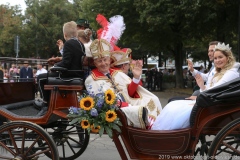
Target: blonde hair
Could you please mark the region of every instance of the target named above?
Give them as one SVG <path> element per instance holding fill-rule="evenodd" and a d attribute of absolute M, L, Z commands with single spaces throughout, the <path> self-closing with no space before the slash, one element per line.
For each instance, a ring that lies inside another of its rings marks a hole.
<path fill-rule="evenodd" d="M 83 38 L 83 39 L 87 44 L 89 42 L 91 38 L 92 32 L 88 27 L 87 29 L 83 30 L 78 30 L 78 36 L 79 38 Z"/>
<path fill-rule="evenodd" d="M 76 22 L 72 21 L 68 22 L 63 25 L 63 34 L 64 34 L 67 39 L 68 37 L 68 39 L 73 37 L 77 37 L 77 26 Z"/>
<path fill-rule="evenodd" d="M 226 65 L 225 65 L 223 69 L 219 68 L 215 68 L 216 72 L 212 79 L 213 82 L 214 77 L 215 78 L 216 78 L 217 83 L 223 76 L 227 71 L 227 70 L 231 69 L 234 65 L 236 61 L 231 50 L 227 51 L 225 50 L 215 49 L 215 53 L 217 51 L 219 51 L 224 54 L 227 58 L 227 60 L 228 60 Z M 213 83 L 211 82 L 211 87 Z"/>

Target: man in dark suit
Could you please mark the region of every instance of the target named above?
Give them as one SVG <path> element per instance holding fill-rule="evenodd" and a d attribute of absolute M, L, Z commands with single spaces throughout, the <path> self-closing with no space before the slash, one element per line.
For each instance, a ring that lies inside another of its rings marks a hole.
<path fill-rule="evenodd" d="M 63 29 L 64 39 L 67 41 L 64 43 L 62 60 L 54 65 L 55 66 L 66 68 L 69 70 L 82 70 L 82 58 L 85 54 L 85 50 L 84 46 L 77 38 L 77 24 L 73 21 L 64 24 Z M 43 109 L 38 113 L 38 117 L 43 115 L 47 112 L 49 99 L 50 97 L 50 91 L 48 91 L 44 90 L 44 86 L 47 82 L 47 74 L 40 74 L 38 77 L 38 82 L 40 90 L 40 94 L 41 94 L 43 99 L 43 103 L 39 103 L 35 101 L 35 106 L 39 106 Z M 73 72 L 62 73 L 61 77 L 78 77 L 83 78 L 85 73 L 76 71 L 71 71 Z M 49 78 L 50 77 L 58 77 L 58 73 L 48 73 Z"/>
<path fill-rule="evenodd" d="M 23 82 L 29 81 L 33 81 L 33 73 L 32 69 L 28 66 L 28 62 L 26 61 L 25 60 L 23 66 L 20 70 L 20 81 Z"/>

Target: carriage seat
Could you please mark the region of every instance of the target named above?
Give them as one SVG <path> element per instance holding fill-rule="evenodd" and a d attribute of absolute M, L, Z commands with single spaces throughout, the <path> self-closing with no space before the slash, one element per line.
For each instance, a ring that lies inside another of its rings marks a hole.
<path fill-rule="evenodd" d="M 9 117 L 14 117 L 18 119 L 26 118 L 31 119 L 35 119 L 37 114 L 40 111 L 33 107 L 33 101 L 35 100 L 28 100 L 30 101 L 25 101 L 14 103 L 2 105 L 0 105 L 0 111 L 1 115 L 5 115 L 3 116 L 11 119 L 13 119 Z"/>
<path fill-rule="evenodd" d="M 194 126 L 196 116 L 199 109 L 202 108 L 218 105 L 238 103 L 240 103 L 240 77 L 221 85 L 208 90 L 200 93 L 201 94 L 197 97 L 196 102 L 192 110 L 190 117 L 190 125 L 191 127 Z"/>
<path fill-rule="evenodd" d="M 50 71 L 55 72 L 59 72 L 59 77 L 48 77 L 48 85 L 83 85 L 83 79 L 78 77 L 71 77 L 63 78 L 62 79 L 61 74 L 65 72 L 71 72 L 67 70 L 69 69 L 67 69 L 62 67 L 55 66 L 51 68 Z"/>

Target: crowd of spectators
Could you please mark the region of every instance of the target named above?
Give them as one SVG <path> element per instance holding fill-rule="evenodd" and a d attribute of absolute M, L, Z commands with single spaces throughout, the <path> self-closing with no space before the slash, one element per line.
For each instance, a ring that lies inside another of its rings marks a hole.
<path fill-rule="evenodd" d="M 148 69 L 146 73 L 145 72 L 146 77 L 147 87 L 148 90 L 160 90 L 160 91 L 164 88 L 162 88 L 163 72 L 159 70 L 156 68 L 152 69 Z"/>
<path fill-rule="evenodd" d="M 12 82 L 29 81 L 35 81 L 36 83 L 36 79 L 39 74 L 46 73 L 47 71 L 41 64 L 37 64 L 37 66 L 34 66 L 28 65 L 27 61 L 26 63 L 18 65 L 16 64 L 11 64 L 11 68 L 7 68 L 7 67 L 0 66 L 0 68 L 3 72 L 3 79 L 2 81 L 6 83 L 7 82 Z"/>
<path fill-rule="evenodd" d="M 159 91 L 163 90 L 163 87 L 165 86 L 162 86 L 163 82 L 173 82 L 171 81 L 172 79 L 170 78 L 174 78 L 174 83 L 176 80 L 174 76 L 175 76 L 175 70 L 173 69 L 161 69 L 156 68 L 152 69 L 148 69 L 145 73 L 146 78 L 145 82 L 146 81 L 144 86 L 149 90 L 155 91 L 159 90 Z M 190 71 L 189 72 L 187 67 L 185 68 L 183 68 L 183 79 L 184 87 L 186 88 L 190 87 L 194 88 L 197 87 L 196 84 L 195 79 L 192 75 Z M 206 73 L 209 71 L 202 66 L 198 67 L 200 68 L 196 68 L 199 72 Z"/>

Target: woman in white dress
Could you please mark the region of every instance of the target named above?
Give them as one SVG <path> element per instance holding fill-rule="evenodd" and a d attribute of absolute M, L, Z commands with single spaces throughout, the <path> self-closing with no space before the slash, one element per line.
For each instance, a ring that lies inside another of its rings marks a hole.
<path fill-rule="evenodd" d="M 214 59 L 214 63 L 216 71 L 215 75 L 212 78 L 209 84 L 205 85 L 202 78 L 198 73 L 195 77 L 196 81 L 200 88 L 200 92 L 204 91 L 225 83 L 239 77 L 238 69 L 240 65 L 238 64 L 240 63 L 235 63 L 235 59 L 231 51 L 231 48 L 223 43 L 217 43 L 219 44 L 215 46 Z M 156 119 L 156 120 L 153 124 L 151 129 L 154 130 L 170 130 L 186 128 L 190 127 L 190 123 L 189 121 L 191 112 L 196 100 L 177 100 L 169 103 L 165 106 L 160 114 Z"/>

